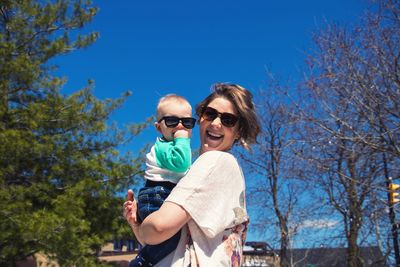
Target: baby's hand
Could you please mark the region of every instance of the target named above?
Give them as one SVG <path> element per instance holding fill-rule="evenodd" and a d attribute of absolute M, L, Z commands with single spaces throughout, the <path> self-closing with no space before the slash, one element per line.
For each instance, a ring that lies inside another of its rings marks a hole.
<path fill-rule="evenodd" d="M 181 129 L 177 130 L 174 134 L 174 138 L 180 138 L 178 137 L 185 138 L 190 138 L 191 136 L 192 130 L 190 129 Z"/>

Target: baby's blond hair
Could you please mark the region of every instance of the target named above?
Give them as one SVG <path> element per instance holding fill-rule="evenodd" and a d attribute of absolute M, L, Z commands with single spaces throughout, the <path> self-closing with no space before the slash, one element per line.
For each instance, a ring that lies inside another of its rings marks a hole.
<path fill-rule="evenodd" d="M 174 94 L 168 94 L 162 97 L 161 97 L 158 103 L 156 113 L 156 117 L 157 121 L 161 119 L 163 116 L 163 107 L 172 103 L 180 104 L 183 105 L 187 105 L 190 109 L 191 110 L 192 108 L 190 104 L 184 97 Z"/>

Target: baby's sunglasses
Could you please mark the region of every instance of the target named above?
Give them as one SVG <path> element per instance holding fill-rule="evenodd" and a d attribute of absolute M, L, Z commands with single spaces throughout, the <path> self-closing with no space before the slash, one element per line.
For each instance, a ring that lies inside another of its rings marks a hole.
<path fill-rule="evenodd" d="M 175 116 L 164 116 L 157 122 L 159 123 L 164 120 L 165 124 L 168 128 L 174 128 L 181 122 L 184 127 L 188 129 L 190 129 L 194 128 L 196 121 L 196 119 L 191 117 L 179 118 Z"/>
<path fill-rule="evenodd" d="M 235 125 L 239 119 L 236 115 L 229 113 L 221 113 L 219 112 L 215 109 L 210 107 L 206 107 L 205 109 L 204 107 L 202 114 L 202 118 L 203 118 L 208 121 L 213 121 L 218 117 L 220 118 L 222 125 L 223 125 L 230 128 L 235 126 Z"/>

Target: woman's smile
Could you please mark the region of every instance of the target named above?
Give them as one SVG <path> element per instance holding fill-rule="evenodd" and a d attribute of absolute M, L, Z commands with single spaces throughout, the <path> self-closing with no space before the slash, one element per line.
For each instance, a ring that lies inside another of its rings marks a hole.
<path fill-rule="evenodd" d="M 218 134 L 210 131 L 207 131 L 207 134 L 210 139 L 214 140 L 218 140 L 224 137 L 223 136 L 222 134 Z"/>

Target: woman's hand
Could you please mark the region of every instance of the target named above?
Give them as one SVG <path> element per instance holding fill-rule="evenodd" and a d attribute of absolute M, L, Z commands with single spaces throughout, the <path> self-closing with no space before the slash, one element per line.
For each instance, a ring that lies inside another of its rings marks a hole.
<path fill-rule="evenodd" d="M 128 222 L 131 226 L 132 227 L 139 225 L 136 214 L 137 214 L 137 203 L 134 198 L 134 194 L 132 190 L 129 189 L 127 195 L 127 201 L 124 203 L 123 208 L 123 215 Z"/>

